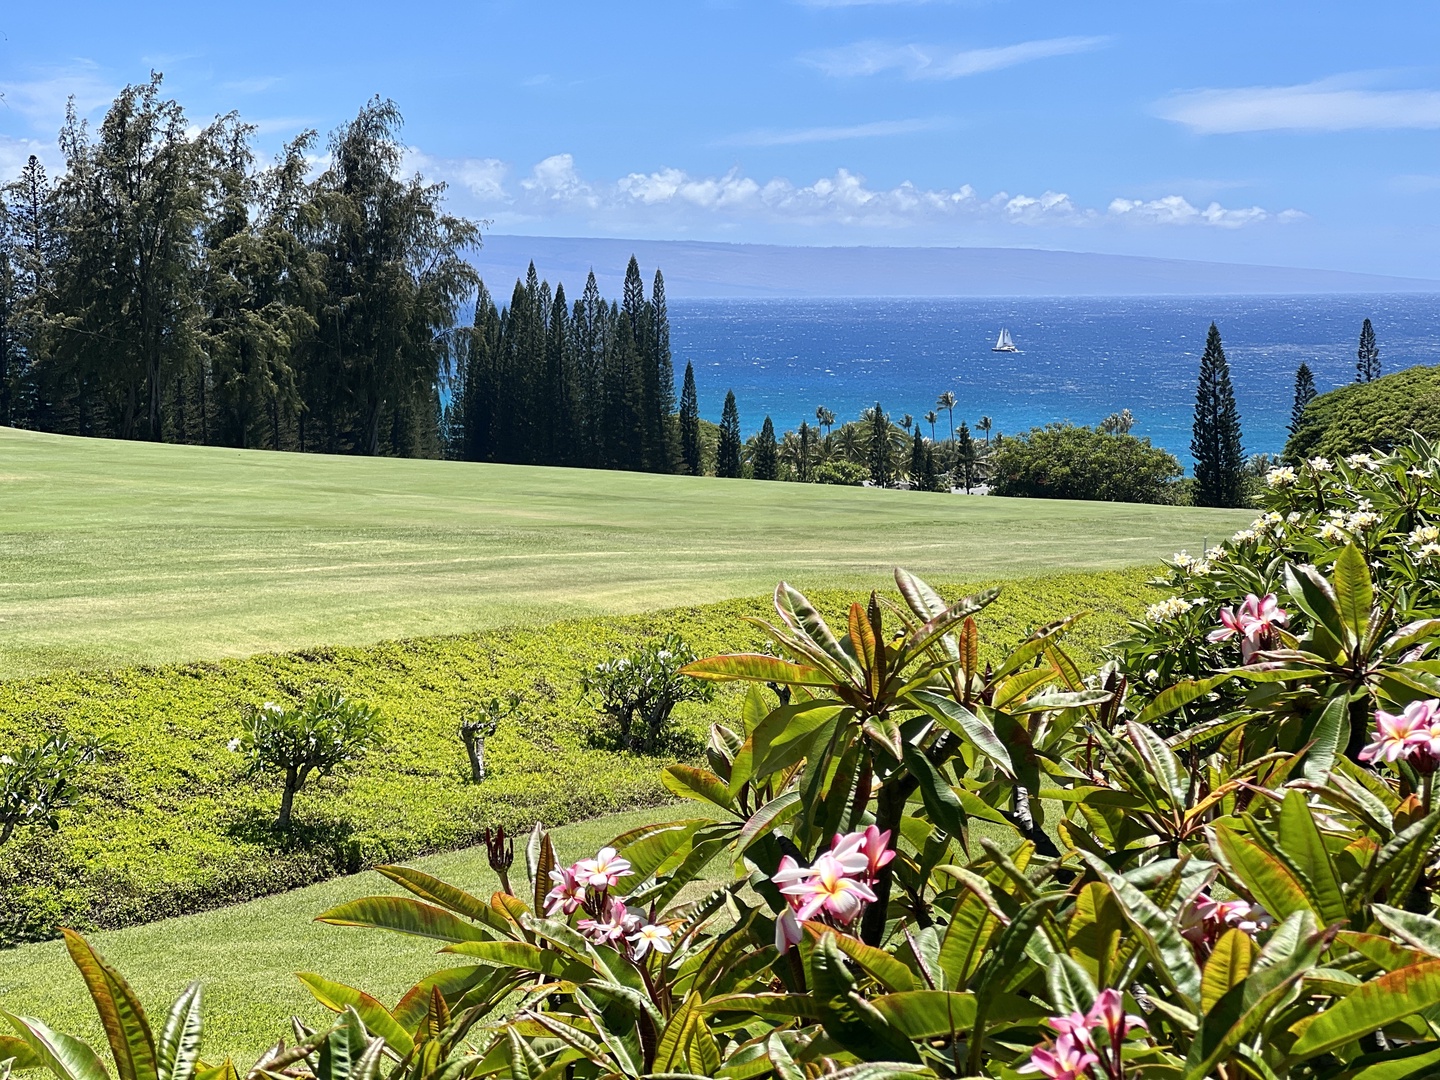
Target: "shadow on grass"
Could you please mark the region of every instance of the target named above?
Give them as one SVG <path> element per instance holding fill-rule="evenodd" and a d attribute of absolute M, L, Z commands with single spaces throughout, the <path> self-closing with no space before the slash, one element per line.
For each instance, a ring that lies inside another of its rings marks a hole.
<path fill-rule="evenodd" d="M 341 819 L 319 819 L 294 816 L 288 829 L 281 829 L 277 826 L 274 813 L 256 808 L 243 808 L 235 813 L 224 825 L 225 834 L 240 843 L 258 846 L 269 852 L 293 856 L 298 855 L 333 866 L 337 872 L 349 874 L 357 873 L 366 867 L 361 845 L 354 837 L 354 823 Z"/>

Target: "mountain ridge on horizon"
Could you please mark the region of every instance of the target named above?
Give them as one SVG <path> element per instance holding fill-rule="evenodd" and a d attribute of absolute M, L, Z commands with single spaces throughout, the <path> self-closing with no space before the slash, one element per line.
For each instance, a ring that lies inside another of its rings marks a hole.
<path fill-rule="evenodd" d="M 500 304 L 509 301 L 510 281 L 523 278 L 532 260 L 543 279 L 566 282 L 577 293 L 592 267 L 604 294 L 618 295 L 628 259 L 634 253 L 648 278 L 657 266 L 664 272 L 668 299 L 750 298 L 955 297 L 1286 295 L 1389 293 L 1440 293 L 1440 280 L 1316 269 L 1025 248 L 973 247 L 807 246 L 692 240 L 654 240 L 490 234 L 472 260 Z"/>

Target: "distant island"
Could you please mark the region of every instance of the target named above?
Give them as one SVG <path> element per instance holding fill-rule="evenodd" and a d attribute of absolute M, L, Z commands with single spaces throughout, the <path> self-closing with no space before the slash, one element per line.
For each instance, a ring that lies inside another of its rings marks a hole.
<path fill-rule="evenodd" d="M 645 265 L 663 265 L 670 298 L 905 296 L 996 296 L 1278 295 L 1440 292 L 1440 281 L 1335 271 L 1030 249 L 962 247 L 811 247 L 690 241 L 490 235 L 471 260 L 485 281 L 508 282 L 524 278 L 532 260 L 544 277 L 583 280 L 594 267 L 603 292 L 618 293 L 622 283 L 619 271 L 633 254 Z"/>

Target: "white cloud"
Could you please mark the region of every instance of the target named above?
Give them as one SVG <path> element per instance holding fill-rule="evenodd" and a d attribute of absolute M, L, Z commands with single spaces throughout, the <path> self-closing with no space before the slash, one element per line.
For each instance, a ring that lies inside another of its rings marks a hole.
<path fill-rule="evenodd" d="M 1232 229 L 1271 220 L 1286 222 L 1304 218 L 1304 214 L 1295 210 L 1287 210 L 1275 215 L 1258 206 L 1228 209 L 1213 201 L 1202 210 L 1178 194 L 1150 200 L 1115 198 L 1107 208 L 1111 219 L 1151 225 L 1198 225 Z"/>
<path fill-rule="evenodd" d="M 541 161 L 515 185 L 506 185 L 506 166 L 493 160 L 430 159 L 414 150 L 406 165 L 424 168 L 427 175 L 466 187 L 477 199 L 476 210 L 506 227 L 561 220 L 603 229 L 649 227 L 696 228 L 757 223 L 805 226 L 839 226 L 899 230 L 971 223 L 1045 227 L 1186 227 L 1233 229 L 1303 216 L 1294 211 L 1275 213 L 1258 207 L 1228 208 L 1214 201 L 1201 210 L 1177 194 L 1151 200 L 1117 198 L 1105 209 L 1083 206 L 1064 192 L 1049 190 L 1037 195 L 1003 192 L 983 197 L 968 183 L 952 188 L 923 188 L 909 181 L 889 188 L 871 186 L 862 176 L 845 169 L 803 184 L 781 176 L 762 181 L 734 169 L 722 175 L 696 175 L 675 167 L 628 174 L 613 181 L 593 180 L 580 173 L 572 154 L 556 154 Z"/>
<path fill-rule="evenodd" d="M 29 80 L 0 82 L 0 91 L 5 105 L 17 112 L 28 121 L 33 128 L 47 131 L 58 130 L 64 119 L 67 102 L 73 95 L 78 112 L 84 116 L 109 103 L 121 88 L 100 77 L 98 66 L 88 61 L 79 61 L 67 67 L 50 69 L 37 77 Z"/>
<path fill-rule="evenodd" d="M 946 121 L 938 119 L 907 119 L 894 121 L 880 121 L 855 125 L 784 130 L 761 129 L 733 136 L 721 141 L 725 145 L 765 147 L 851 140 L 878 137 L 887 137 L 931 131 L 946 126 Z"/>
<path fill-rule="evenodd" d="M 1101 36 L 1082 37 L 1074 36 L 1021 42 L 1011 45 L 959 50 L 949 47 L 911 43 L 899 45 L 877 41 L 865 41 L 838 48 L 813 52 L 801 58 L 806 62 L 831 77 L 857 77 L 897 71 L 909 79 L 948 80 L 1002 69 L 1038 60 L 1090 51 L 1108 44 L 1109 38 Z"/>
<path fill-rule="evenodd" d="M 34 139 L 16 138 L 0 135 L 0 186 L 16 178 L 30 156 L 35 155 L 49 169 L 53 169 L 58 153 L 53 146 Z"/>
<path fill-rule="evenodd" d="M 1201 89 L 1177 93 L 1158 103 L 1155 110 L 1161 118 L 1185 125 L 1201 135 L 1281 130 L 1304 131 L 1336 131 L 1370 129 L 1440 129 L 1440 90 L 1376 90 L 1355 87 L 1352 79 L 1339 78 L 1291 86 L 1262 86 L 1227 89 Z"/>

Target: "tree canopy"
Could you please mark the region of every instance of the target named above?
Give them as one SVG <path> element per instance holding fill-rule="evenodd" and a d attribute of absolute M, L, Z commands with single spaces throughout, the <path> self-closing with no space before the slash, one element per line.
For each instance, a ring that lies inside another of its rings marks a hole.
<path fill-rule="evenodd" d="M 1151 446 L 1149 440 L 1126 434 L 1110 434 L 1095 428 L 1053 423 L 1016 436 L 1007 436 L 989 457 L 991 491 L 992 495 L 1141 503 L 1168 503 L 1174 501 L 1174 482 L 1184 474 L 1179 461 L 1170 453 Z"/>
<path fill-rule="evenodd" d="M 1411 431 L 1433 439 L 1440 436 L 1440 366 L 1408 368 L 1367 382 L 1349 384 L 1314 398 L 1305 408 L 1299 424 L 1285 446 L 1285 459 L 1295 461 L 1315 456 L 1336 457 L 1373 449 L 1387 450 L 1407 441 Z"/>

